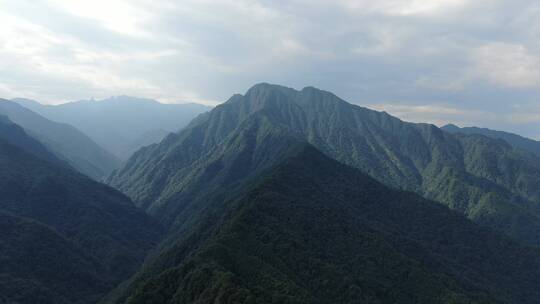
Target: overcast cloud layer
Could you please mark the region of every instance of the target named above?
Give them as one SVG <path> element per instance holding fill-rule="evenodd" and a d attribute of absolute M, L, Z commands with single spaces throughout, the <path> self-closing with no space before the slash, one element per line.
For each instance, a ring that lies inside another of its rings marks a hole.
<path fill-rule="evenodd" d="M 540 139 L 540 2 L 532 0 L 435 0 L 387 1 L 347 0 L 248 1 L 244 0 L 217 1 L 95 0 L 91 1 L 57 0 L 0 0 L 0 98 L 26 97 L 49 103 L 125 94 L 156 99 L 166 102 L 199 102 L 214 104 L 225 101 L 232 93 L 243 92 L 253 84 L 264 81 L 300 88 L 310 85 L 331 91 L 350 102 L 386 111 L 407 120 L 482 126 L 511 131 Z"/>

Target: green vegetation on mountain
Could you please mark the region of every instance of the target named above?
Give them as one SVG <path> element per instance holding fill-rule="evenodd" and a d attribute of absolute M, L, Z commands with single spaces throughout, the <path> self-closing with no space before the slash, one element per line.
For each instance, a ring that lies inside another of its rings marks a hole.
<path fill-rule="evenodd" d="M 533 153 L 540 158 L 540 141 L 538 141 L 515 134 L 507 132 L 488 129 L 489 128 L 467 127 L 461 128 L 452 124 L 442 126 L 442 130 L 453 133 L 474 134 L 484 135 L 485 136 L 496 139 L 501 139 L 505 141 L 514 147 L 519 149 Z"/>
<path fill-rule="evenodd" d="M 100 180 L 107 176 L 111 171 L 120 165 L 120 161 L 114 156 L 99 146 L 87 136 L 72 126 L 67 124 L 59 123 L 49 120 L 30 110 L 14 102 L 0 99 L 0 114 L 7 116 L 12 121 L 24 129 L 30 135 L 45 145 L 47 149 L 53 153 L 59 158 L 67 162 L 74 168 L 80 172 L 97 180 Z"/>
<path fill-rule="evenodd" d="M 134 154 L 123 167 L 112 174 L 108 182 L 130 196 L 137 204 L 167 224 L 182 220 L 176 218 L 186 205 L 207 197 L 210 190 L 220 188 L 229 189 L 271 165 L 275 158 L 268 150 L 281 137 L 285 136 L 309 142 L 325 154 L 343 163 L 362 170 L 379 181 L 392 187 L 415 192 L 425 197 L 442 203 L 464 214 L 474 221 L 506 233 L 516 239 L 531 244 L 540 245 L 540 198 L 539 194 L 540 158 L 516 149 L 502 141 L 476 135 L 454 135 L 428 124 L 417 124 L 404 122 L 383 112 L 377 112 L 347 103 L 330 93 L 309 87 L 300 91 L 268 84 L 259 84 L 250 89 L 245 95 L 235 95 L 227 102 L 200 116 L 181 132 L 170 135 L 160 143 L 142 149 Z M 235 170 L 229 170 L 231 177 L 220 180 L 225 168 L 235 166 Z M 249 139 L 241 134 L 255 134 Z M 272 138 L 266 134 L 276 134 Z"/>
<path fill-rule="evenodd" d="M 137 270 L 149 251 L 156 245 L 161 236 L 162 230 L 158 224 L 144 213 L 138 210 L 128 198 L 116 190 L 95 181 L 73 170 L 63 163 L 47 159 L 50 155 L 44 147 L 30 137 L 18 126 L 3 118 L 0 125 L 0 200 L 0 303 L 96 303 L 102 295 Z"/>
<path fill-rule="evenodd" d="M 168 132 L 175 132 L 186 126 L 193 118 L 202 113 L 208 111 L 210 107 L 198 104 L 164 104 L 154 100 L 124 96 L 117 96 L 102 100 L 84 100 L 55 105 L 43 105 L 35 101 L 23 99 L 15 99 L 14 101 L 47 118 L 56 121 L 72 125 L 89 136 L 101 146 L 123 160 L 128 158 L 133 152 L 146 145 L 159 142 Z M 156 130 L 163 130 L 167 133 L 156 132 Z"/>
<path fill-rule="evenodd" d="M 115 281 L 99 262 L 49 227 L 38 222 L 9 215 L 0 211 L 0 303 L 9 303 L 32 304 L 38 303 L 51 304 L 96 303 L 99 299 L 101 294 L 106 292 Z"/>
<path fill-rule="evenodd" d="M 459 214 L 411 193 L 392 190 L 357 170 L 330 159 L 311 146 L 289 140 L 280 150 L 281 160 L 258 177 L 253 178 L 232 197 L 209 201 L 199 213 L 190 212 L 182 230 L 163 243 L 161 250 L 125 288 L 118 290 L 109 302 L 134 304 L 225 303 L 365 303 L 466 304 L 477 303 L 534 304 L 540 296 L 536 283 L 540 277 L 540 251 L 520 244 L 471 222 Z"/>

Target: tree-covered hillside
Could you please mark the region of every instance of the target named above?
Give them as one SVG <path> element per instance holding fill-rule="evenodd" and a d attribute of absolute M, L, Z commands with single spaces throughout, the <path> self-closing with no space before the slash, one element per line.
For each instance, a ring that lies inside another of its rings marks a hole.
<path fill-rule="evenodd" d="M 291 142 L 279 164 L 252 181 L 235 197 L 213 202 L 199 214 L 190 229 L 171 238 L 162 247 L 162 252 L 149 262 L 127 288 L 119 290 L 111 302 L 122 303 L 347 303 L 430 303 L 507 303 L 536 303 L 540 294 L 535 285 L 540 276 L 540 251 L 526 247 L 477 225 L 455 212 L 411 193 L 392 190 L 353 168 L 337 163 L 310 146 Z"/>
<path fill-rule="evenodd" d="M 103 293 L 107 292 L 117 281 L 103 265 L 94 257 L 75 245 L 53 229 L 36 221 L 7 214 L 0 212 L 0 303 L 9 303 L 32 304 L 38 303 L 53 304 L 96 303 Z"/>
<path fill-rule="evenodd" d="M 143 212 L 136 209 L 128 198 L 116 190 L 95 181 L 73 170 L 63 163 L 48 160 L 47 149 L 31 138 L 19 127 L 4 119 L 0 124 L 0 201 L 0 221 L 2 226 L 0 238 L 0 302 L 5 303 L 96 303 L 105 293 L 137 270 L 147 254 L 160 240 L 162 230 L 158 224 Z"/>

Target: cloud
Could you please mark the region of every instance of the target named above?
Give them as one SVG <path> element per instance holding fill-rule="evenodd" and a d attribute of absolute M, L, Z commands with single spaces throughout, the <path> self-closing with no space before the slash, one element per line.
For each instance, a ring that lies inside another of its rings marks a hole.
<path fill-rule="evenodd" d="M 512 113 L 514 105 L 527 106 L 537 104 L 540 80 L 540 4 L 531 0 L 414 0 L 410 1 L 324 0 L 186 0 L 176 1 L 142 0 L 98 0 L 89 2 L 66 0 L 0 0 L 2 24 L 0 28 L 0 94 L 7 98 L 22 96 L 53 103 L 86 98 L 126 94 L 158 99 L 167 102 L 196 101 L 214 104 L 225 100 L 234 93 L 243 92 L 253 84 L 261 81 L 272 82 L 299 88 L 311 85 L 332 91 L 350 102 L 363 101 L 369 104 L 380 104 L 392 99 L 395 106 L 417 106 L 422 101 L 468 112 L 452 115 L 457 118 L 473 111 L 495 113 L 489 120 L 492 125 L 509 123 L 500 114 Z M 436 110 L 445 113 L 446 109 L 437 108 L 421 116 L 428 121 L 443 121 Z M 534 119 L 521 118 L 524 133 L 531 128 L 540 128 L 540 124 L 532 125 Z"/>
<path fill-rule="evenodd" d="M 103 25 L 106 28 L 117 33 L 135 36 L 149 34 L 142 29 L 140 25 L 146 20 L 152 17 L 150 14 L 141 8 L 130 4 L 131 1 L 119 0 L 112 1 L 106 0 L 80 1 L 49 0 L 47 4 L 51 7 L 59 7 L 67 13 L 77 17 L 92 20 Z"/>
<path fill-rule="evenodd" d="M 493 42 L 477 48 L 472 54 L 475 73 L 478 77 L 486 79 L 496 85 L 511 87 L 534 87 L 540 85 L 540 59 L 539 54 L 535 54 L 526 48 L 524 45 L 498 42 Z"/>
<path fill-rule="evenodd" d="M 497 121 L 502 118 L 497 115 L 497 114 L 479 110 L 468 110 L 455 108 L 447 105 L 439 104 L 405 105 L 388 103 L 385 103 L 367 105 L 371 108 L 380 111 L 385 111 L 406 121 L 431 123 L 436 125 L 441 126 L 451 123 L 464 126 L 471 125 L 478 122 L 478 118 L 481 117 L 483 122 L 488 121 Z"/>
<path fill-rule="evenodd" d="M 427 15 L 440 14 L 463 6 L 468 2 L 464 0 L 420 0 L 402 1 L 398 0 L 380 1 L 364 1 L 353 0 L 351 1 L 343 1 L 348 8 L 359 10 L 367 10 L 367 11 L 380 13 L 388 15 L 408 16 L 415 15 Z"/>
<path fill-rule="evenodd" d="M 520 105 L 518 104 L 514 106 L 514 110 L 507 114 L 509 115 L 508 121 L 515 124 L 530 125 L 532 126 L 540 124 L 540 102 L 527 105 Z M 533 130 L 530 130 L 540 134 L 540 128 L 534 128 L 533 126 Z"/>

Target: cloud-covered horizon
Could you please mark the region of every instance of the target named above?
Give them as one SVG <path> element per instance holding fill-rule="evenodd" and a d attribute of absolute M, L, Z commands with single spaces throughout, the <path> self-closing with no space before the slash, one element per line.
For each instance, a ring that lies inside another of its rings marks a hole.
<path fill-rule="evenodd" d="M 74 1 L 66 0 L 0 0 L 0 16 L 4 23 L 0 30 L 0 98 L 25 97 L 48 103 L 55 103 L 92 98 L 100 99 L 115 95 L 128 95 L 155 99 L 165 102 L 193 102 L 216 104 L 224 101 L 234 93 L 242 93 L 255 83 L 270 82 L 298 88 L 313 86 L 330 91 L 350 102 L 388 112 L 406 120 L 432 122 L 437 124 L 454 123 L 464 126 L 473 125 L 505 130 L 540 139 L 540 3 L 530 0 L 503 1 L 499 0 L 383 0 L 379 1 L 353 0 L 322 1 L 318 0 L 267 1 L 235 0 L 187 0 L 183 1 L 115 0 Z"/>

